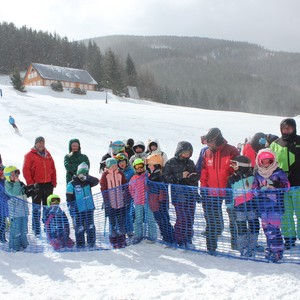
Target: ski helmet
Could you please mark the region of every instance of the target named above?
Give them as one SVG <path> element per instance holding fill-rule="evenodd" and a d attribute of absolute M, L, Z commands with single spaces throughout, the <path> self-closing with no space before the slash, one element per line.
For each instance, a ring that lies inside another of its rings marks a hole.
<path fill-rule="evenodd" d="M 116 159 L 118 163 L 122 161 L 126 161 L 126 166 L 128 163 L 128 155 L 127 157 L 126 153 L 118 153 L 115 158 Z"/>
<path fill-rule="evenodd" d="M 158 165 L 163 166 L 163 159 L 161 154 L 155 153 L 156 154 L 152 154 L 148 156 L 146 160 L 146 164 Z"/>
<path fill-rule="evenodd" d="M 144 160 L 140 158 L 136 158 L 138 159 L 135 159 L 132 165 L 134 168 L 135 170 L 136 168 L 136 166 L 141 165 L 145 166 Z"/>
<path fill-rule="evenodd" d="M 249 173 L 252 170 L 251 165 L 251 161 L 247 156 L 239 155 L 240 156 L 236 156 L 233 160 L 230 161 L 231 164 L 229 165 L 234 169 L 235 173 L 241 175 Z"/>
<path fill-rule="evenodd" d="M 125 151 L 125 143 L 122 141 L 118 140 L 110 144 L 112 155 L 118 155 L 116 154 L 121 153 Z"/>
<path fill-rule="evenodd" d="M 20 172 L 18 168 L 14 166 L 8 166 L 4 168 L 4 175 L 7 181 L 9 182 L 11 181 L 10 176 L 11 176 L 13 172 L 15 172 L 19 174 L 20 174 Z"/>
<path fill-rule="evenodd" d="M 57 204 L 56 205 L 60 204 L 60 198 L 59 196 L 55 194 L 52 194 L 48 196 L 47 199 L 47 206 L 50 207 L 52 203 L 53 204 Z"/>
<path fill-rule="evenodd" d="M 269 149 L 263 149 L 259 151 L 257 155 L 256 162 L 259 167 L 263 167 L 262 160 L 267 159 L 269 159 L 271 161 L 271 165 L 275 160 L 276 162 L 276 156 L 274 152 L 273 152 Z"/>

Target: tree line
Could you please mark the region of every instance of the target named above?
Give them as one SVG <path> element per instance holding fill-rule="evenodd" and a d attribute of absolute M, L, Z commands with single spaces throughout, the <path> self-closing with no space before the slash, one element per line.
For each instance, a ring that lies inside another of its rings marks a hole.
<path fill-rule="evenodd" d="M 110 48 L 106 49 L 104 54 L 94 41 L 89 40 L 87 44 L 82 41 L 69 41 L 67 37 L 62 37 L 55 33 L 46 32 L 34 30 L 25 26 L 18 28 L 12 23 L 4 22 L 0 24 L 0 39 L 1 43 L 0 52 L 0 73 L 5 74 L 10 74 L 13 78 L 18 77 L 17 71 L 25 71 L 32 62 L 82 69 L 87 70 L 98 83 L 97 89 L 110 89 L 116 94 L 126 93 L 126 86 L 137 86 L 140 97 L 152 99 L 156 101 L 175 104 L 174 100 L 178 95 L 166 87 L 159 86 L 152 73 L 144 69 L 138 73 L 133 59 L 129 53 L 125 61 Z"/>

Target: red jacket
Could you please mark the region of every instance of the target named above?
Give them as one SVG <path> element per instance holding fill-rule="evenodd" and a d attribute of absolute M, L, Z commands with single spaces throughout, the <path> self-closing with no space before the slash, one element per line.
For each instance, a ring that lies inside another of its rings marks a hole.
<path fill-rule="evenodd" d="M 40 155 L 36 149 L 32 148 L 25 156 L 24 158 L 23 171 L 23 175 L 26 181 L 27 185 L 31 185 L 37 183 L 47 183 L 51 182 L 54 188 L 57 184 L 56 174 L 56 170 L 54 161 L 50 153 L 45 149 L 45 156 Z"/>
<path fill-rule="evenodd" d="M 223 144 L 218 147 L 216 151 L 212 151 L 210 148 L 206 150 L 203 158 L 201 176 L 200 180 L 201 182 L 201 187 L 217 188 L 226 189 L 229 177 L 233 174 L 233 170 L 230 166 L 230 160 L 239 155 L 237 148 L 231 145 L 227 144 L 227 140 Z M 223 191 L 220 195 L 217 191 L 210 190 L 210 194 L 213 196 L 223 196 Z"/>
<path fill-rule="evenodd" d="M 251 166 L 254 167 L 255 167 L 256 162 L 255 164 L 256 156 L 257 154 L 253 148 L 250 143 L 246 143 L 248 144 L 245 144 L 244 149 L 243 147 L 242 155 L 247 156 L 251 161 Z"/>

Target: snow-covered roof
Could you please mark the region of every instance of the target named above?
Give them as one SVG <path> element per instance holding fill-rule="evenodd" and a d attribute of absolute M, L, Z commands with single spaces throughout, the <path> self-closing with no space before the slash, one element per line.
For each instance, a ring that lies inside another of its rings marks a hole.
<path fill-rule="evenodd" d="M 33 68 L 37 71 L 42 78 L 47 79 L 59 81 L 76 82 L 77 82 L 84 84 L 97 84 L 97 83 L 94 79 L 86 70 L 70 68 L 58 66 L 41 64 L 37 63 L 32 63 Z"/>

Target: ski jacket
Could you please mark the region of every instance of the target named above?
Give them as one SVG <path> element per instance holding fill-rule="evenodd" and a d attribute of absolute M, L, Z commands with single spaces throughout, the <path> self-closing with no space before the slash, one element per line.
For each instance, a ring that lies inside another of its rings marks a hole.
<path fill-rule="evenodd" d="M 157 169 L 149 175 L 147 182 L 148 192 L 148 198 L 149 206 L 152 212 L 156 212 L 159 211 L 160 204 L 168 202 L 168 188 L 166 184 L 158 184 L 158 182 L 163 182 L 164 180 L 161 170 Z"/>
<path fill-rule="evenodd" d="M 244 204 L 247 202 L 251 201 L 254 197 L 253 191 L 252 191 L 254 179 L 254 175 L 247 175 L 245 174 L 241 175 L 233 174 L 229 179 L 227 189 L 228 187 L 228 194 L 226 197 L 225 201 L 227 206 L 232 204 L 236 207 L 241 206 L 242 210 L 244 210 Z"/>
<path fill-rule="evenodd" d="M 110 206 L 111 208 L 116 209 L 122 208 L 125 206 L 128 194 L 126 191 L 128 187 L 126 184 L 126 180 L 125 176 L 122 171 L 117 170 L 113 171 L 109 169 L 103 173 L 101 178 L 100 180 L 101 190 L 105 204 Z"/>
<path fill-rule="evenodd" d="M 48 240 L 57 239 L 63 239 L 67 240 L 69 236 L 70 230 L 69 222 L 67 217 L 65 213 L 57 204 L 46 209 L 45 216 L 45 220 L 46 220 L 45 224 L 46 232 Z"/>
<path fill-rule="evenodd" d="M 135 173 L 135 172 L 132 166 L 130 165 L 128 165 L 124 170 L 120 169 L 124 174 L 126 179 L 126 182 L 129 182 L 132 177 Z"/>
<path fill-rule="evenodd" d="M 251 163 L 251 166 L 254 167 L 255 167 L 256 164 L 255 159 L 256 161 L 256 156 L 257 154 L 253 148 L 250 143 L 246 143 L 242 151 L 242 155 L 246 156 L 250 159 Z"/>
<path fill-rule="evenodd" d="M 290 187 L 290 184 L 286 174 L 281 168 L 277 168 L 270 177 L 266 178 L 262 177 L 257 170 L 254 176 L 253 188 L 261 192 L 256 193 L 256 197 L 258 198 L 258 207 L 259 213 L 266 212 L 275 212 L 284 213 L 284 191 L 279 189 L 285 189 Z"/>
<path fill-rule="evenodd" d="M 5 192 L 5 187 L 4 182 L 5 184 L 5 179 L 0 179 L 0 215 L 3 219 L 4 218 L 9 216 L 8 211 L 8 202 L 9 198 Z"/>
<path fill-rule="evenodd" d="M 67 202 L 72 205 L 73 203 L 75 206 L 75 210 L 77 210 L 80 212 L 91 210 L 95 209 L 91 188 L 95 186 L 99 183 L 99 179 L 95 177 L 88 175 L 85 181 L 81 181 L 77 176 L 74 176 L 72 180 L 67 185 L 67 193 L 66 191 Z"/>
<path fill-rule="evenodd" d="M 25 155 L 24 159 L 23 170 L 23 175 L 26 181 L 27 185 L 32 185 L 36 183 L 51 183 L 53 187 L 56 187 L 57 183 L 55 163 L 50 153 L 45 149 L 44 155 L 40 154 L 34 147 Z"/>
<path fill-rule="evenodd" d="M 201 180 L 201 187 L 216 188 L 225 189 L 228 182 L 229 177 L 233 174 L 233 170 L 230 166 L 230 160 L 239 155 L 237 148 L 233 146 L 228 144 L 226 140 L 224 143 L 218 147 L 216 151 L 212 151 L 211 149 L 207 149 L 204 154 L 200 182 Z M 213 189 L 208 189 L 208 196 L 222 196 L 226 194 L 225 190 L 224 191 L 220 191 Z"/>
<path fill-rule="evenodd" d="M 284 141 L 281 137 L 274 141 L 270 146 L 270 148 L 276 155 L 279 167 L 286 173 L 290 182 L 291 186 L 300 186 L 300 136 L 296 135 L 292 140 L 288 141 Z"/>
<path fill-rule="evenodd" d="M 67 183 L 72 180 L 72 176 L 76 175 L 77 169 L 77 168 L 81 163 L 85 162 L 88 166 L 90 169 L 90 162 L 87 156 L 87 155 L 81 153 L 81 149 L 80 142 L 78 139 L 71 139 L 69 142 L 69 152 L 64 158 L 64 165 L 67 172 L 66 173 L 66 181 Z M 71 152 L 71 144 L 75 142 L 79 144 L 79 148 L 77 152 Z"/>
<path fill-rule="evenodd" d="M 27 197 L 25 194 L 25 186 L 23 182 L 13 182 L 5 181 L 5 191 L 10 197 L 8 201 L 8 205 L 9 215 L 10 219 L 11 219 L 19 217 L 25 217 L 29 215 L 28 203 L 27 202 Z"/>
<path fill-rule="evenodd" d="M 135 143 L 133 147 L 133 151 L 136 153 L 134 155 L 130 157 L 129 162 L 130 165 L 132 165 L 135 159 L 140 158 L 144 160 L 144 162 L 147 156 L 147 155 L 145 151 L 145 144 L 141 141 L 139 141 Z M 137 146 L 140 146 L 143 150 L 143 152 L 139 153 L 137 153 L 134 151 Z"/>
<path fill-rule="evenodd" d="M 15 121 L 13 117 L 11 117 L 9 118 L 9 122 L 11 125 L 15 124 Z"/>
<path fill-rule="evenodd" d="M 132 177 L 129 183 L 129 190 L 130 194 L 132 197 L 135 205 L 145 205 L 146 201 L 146 185 L 147 173 L 140 174 L 142 175 L 137 174 Z"/>
<path fill-rule="evenodd" d="M 189 158 L 181 158 L 180 156 L 181 152 L 188 150 L 192 150 L 192 145 L 187 142 L 179 142 L 174 157 L 168 160 L 163 170 L 163 174 L 165 182 L 172 184 L 171 189 L 171 195 L 173 204 L 181 202 L 192 201 L 199 201 L 200 197 L 196 189 L 191 190 L 191 192 L 188 192 L 189 189 L 185 186 L 198 186 L 199 174 L 196 169 L 194 162 Z M 186 171 L 193 175 L 187 178 L 183 178 L 183 172 Z"/>

